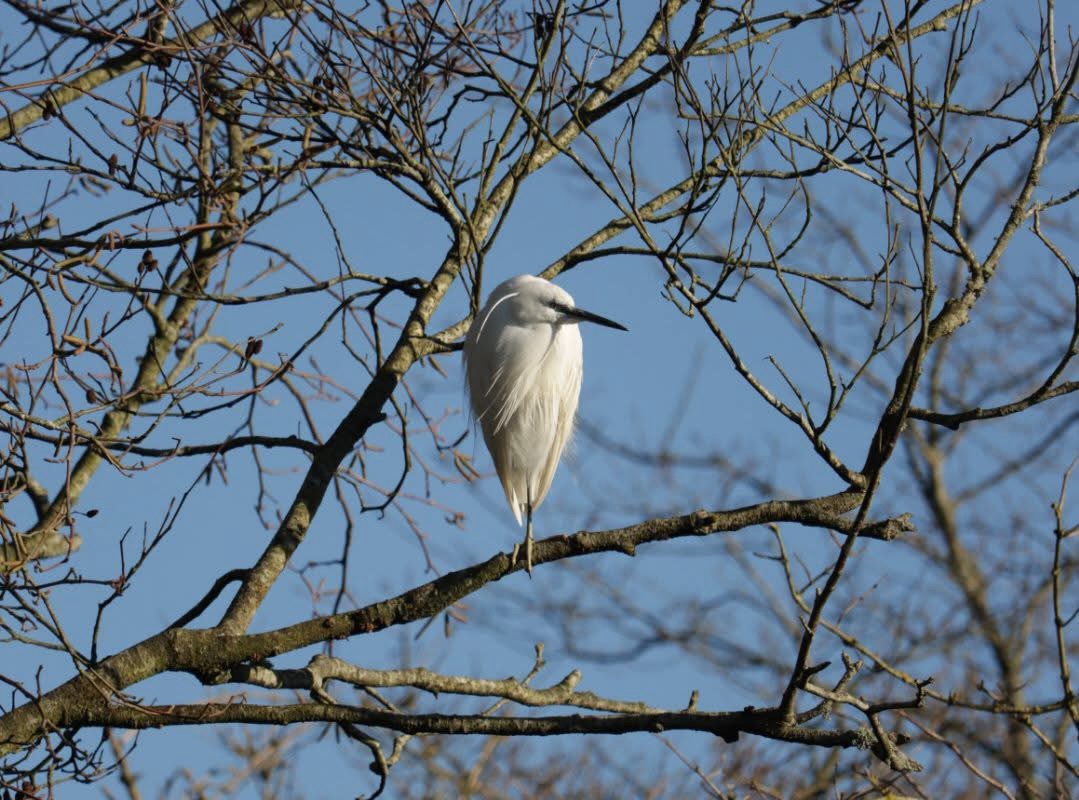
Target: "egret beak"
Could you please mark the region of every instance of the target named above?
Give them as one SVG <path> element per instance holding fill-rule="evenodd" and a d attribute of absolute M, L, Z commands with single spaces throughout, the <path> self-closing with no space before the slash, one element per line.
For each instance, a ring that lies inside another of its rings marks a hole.
<path fill-rule="evenodd" d="M 619 323 L 594 313 L 578 308 L 556 303 L 551 306 L 561 313 L 575 320 L 591 322 L 599 325 L 624 331 L 629 329 Z"/>

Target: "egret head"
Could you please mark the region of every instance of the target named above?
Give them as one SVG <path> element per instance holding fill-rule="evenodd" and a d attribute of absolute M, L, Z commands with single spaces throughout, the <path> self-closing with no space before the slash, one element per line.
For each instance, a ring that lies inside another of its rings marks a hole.
<path fill-rule="evenodd" d="M 627 330 L 623 325 L 599 315 L 576 307 L 572 297 L 562 288 L 546 280 L 529 275 L 521 275 L 502 284 L 495 290 L 488 302 L 488 307 L 494 307 L 504 301 L 509 319 L 512 323 L 523 326 L 546 324 L 554 325 L 575 324 L 585 321 L 621 330 Z"/>

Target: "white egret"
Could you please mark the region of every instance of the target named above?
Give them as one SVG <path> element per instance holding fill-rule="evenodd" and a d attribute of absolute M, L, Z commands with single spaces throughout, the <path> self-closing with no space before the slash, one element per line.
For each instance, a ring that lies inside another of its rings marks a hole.
<path fill-rule="evenodd" d="M 509 279 L 496 287 L 472 324 L 463 347 L 471 405 L 511 509 L 519 525 L 526 520 L 525 556 L 529 576 L 532 570 L 532 514 L 546 496 L 564 448 L 571 435 L 579 399 L 583 367 L 582 339 L 577 324 L 586 321 L 627 331 L 621 324 L 575 307 L 572 297 L 564 290 L 546 280 L 527 274 Z M 512 552 L 515 563 L 519 550 L 519 543 Z"/>

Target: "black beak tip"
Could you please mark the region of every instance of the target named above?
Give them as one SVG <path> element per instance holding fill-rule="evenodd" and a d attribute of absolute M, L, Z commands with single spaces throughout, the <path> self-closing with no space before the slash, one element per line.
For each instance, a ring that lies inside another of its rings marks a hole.
<path fill-rule="evenodd" d="M 628 332 L 628 328 L 620 323 L 597 314 L 578 308 L 566 306 L 554 306 L 557 310 L 580 321 L 585 321 L 594 323 L 603 326 Z"/>
<path fill-rule="evenodd" d="M 620 323 L 599 315 L 589 313 L 584 319 L 591 322 L 607 327 L 621 331 L 628 332 L 628 328 Z"/>

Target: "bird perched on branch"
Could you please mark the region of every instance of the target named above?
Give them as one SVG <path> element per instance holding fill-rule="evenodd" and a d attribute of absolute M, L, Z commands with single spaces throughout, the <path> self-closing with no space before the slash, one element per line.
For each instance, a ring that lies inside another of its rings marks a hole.
<path fill-rule="evenodd" d="M 572 431 L 582 382 L 583 354 L 579 322 L 590 322 L 626 331 L 619 323 L 576 307 L 570 294 L 547 280 L 526 274 L 507 280 L 494 289 L 470 328 L 463 349 L 472 411 L 480 426 L 510 507 L 519 525 L 526 520 L 525 559 L 528 574 L 532 571 L 532 516 L 547 494 L 562 453 Z M 515 563 L 520 549 L 519 543 L 512 554 Z"/>

